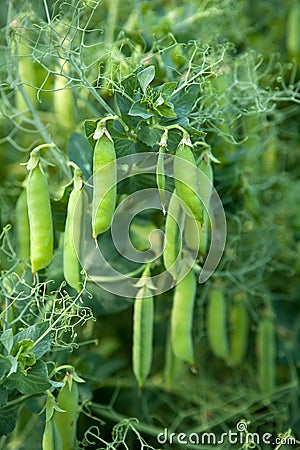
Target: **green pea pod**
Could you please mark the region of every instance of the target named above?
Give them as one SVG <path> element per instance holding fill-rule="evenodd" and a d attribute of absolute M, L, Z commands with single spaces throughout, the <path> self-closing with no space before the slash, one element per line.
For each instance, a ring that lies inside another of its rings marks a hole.
<path fill-rule="evenodd" d="M 207 251 L 209 230 L 209 220 L 206 211 L 204 211 L 204 222 L 205 223 L 201 224 L 189 216 L 187 214 L 185 218 L 184 235 L 184 241 L 187 246 L 192 250 L 196 252 L 200 251 L 199 252 L 201 256 L 205 255 Z"/>
<path fill-rule="evenodd" d="M 279 146 L 279 141 L 276 129 L 276 126 L 272 124 L 268 124 L 265 128 L 266 139 L 265 142 L 264 151 L 262 154 L 262 160 L 263 170 L 266 175 L 271 176 L 275 174 L 277 170 L 278 166 Z"/>
<path fill-rule="evenodd" d="M 140 288 L 136 296 L 134 304 L 133 335 L 133 350 L 132 354 L 133 360 L 133 371 L 140 389 L 141 389 L 151 369 L 152 357 L 154 308 L 153 297 L 146 283 L 144 286 Z"/>
<path fill-rule="evenodd" d="M 297 59 L 298 64 L 300 60 L 300 38 L 299 34 L 300 12 L 300 4 L 299 0 L 294 0 L 289 9 L 287 17 L 286 38 L 286 44 L 289 56 Z"/>
<path fill-rule="evenodd" d="M 200 198 L 199 181 L 195 159 L 191 147 L 191 143 L 189 139 L 184 137 L 176 149 L 174 164 L 174 172 L 175 186 L 177 194 L 187 207 L 185 209 L 187 215 L 191 215 L 202 224 L 203 222 L 203 207 Z"/>
<path fill-rule="evenodd" d="M 167 137 L 168 133 L 169 132 L 165 131 L 162 136 L 161 139 L 159 146 L 158 158 L 157 162 L 156 173 L 156 181 L 161 201 L 162 209 L 164 214 L 166 213 L 165 206 L 165 197 L 164 193 L 165 187 L 165 182 L 164 161 L 164 157 L 167 144 Z"/>
<path fill-rule="evenodd" d="M 66 129 L 71 129 L 74 125 L 74 112 L 75 108 L 73 94 L 71 88 L 67 86 L 67 77 L 60 75 L 55 75 L 54 87 L 53 96 L 53 105 L 54 111 L 58 125 Z M 66 63 L 64 66 L 64 73 L 66 70 Z"/>
<path fill-rule="evenodd" d="M 101 135 L 97 140 L 94 151 L 93 164 L 93 182 L 94 186 L 92 204 L 92 221 L 93 237 L 96 239 L 98 235 L 106 231 L 110 228 L 116 204 L 116 183 L 117 179 L 116 164 L 116 155 L 113 141 L 106 129 L 104 127 Z"/>
<path fill-rule="evenodd" d="M 174 190 L 169 203 L 165 224 L 165 233 L 164 244 L 163 259 L 164 265 L 166 269 L 172 276 L 175 281 L 179 274 L 179 270 L 178 266 L 180 262 L 178 260 L 180 253 L 182 242 L 180 230 L 183 224 L 183 218 L 184 220 L 183 212 L 180 205 L 180 201 L 176 194 L 176 190 Z"/>
<path fill-rule="evenodd" d="M 185 231 L 184 235 L 186 244 L 193 250 L 199 250 L 200 256 L 205 256 L 207 252 L 210 222 L 207 209 L 209 205 L 213 187 L 213 172 L 211 160 L 208 154 L 204 153 L 204 154 L 197 166 L 199 170 L 203 173 L 206 178 L 199 180 L 200 188 L 200 195 L 202 203 L 202 208 L 203 222 L 201 223 L 197 221 L 192 222 L 190 216 L 186 216 Z"/>
<path fill-rule="evenodd" d="M 79 248 L 81 235 L 80 231 L 83 214 L 84 202 L 84 193 L 82 190 L 82 174 L 81 169 L 77 168 L 74 175 L 74 188 L 70 194 L 68 205 L 64 237 L 63 265 L 64 271 L 64 276 L 69 285 L 74 288 L 78 292 L 80 292 L 81 288 L 80 264 L 79 263 L 77 252 Z"/>
<path fill-rule="evenodd" d="M 193 366 L 194 356 L 192 334 L 192 329 L 193 313 L 197 284 L 196 277 L 193 271 L 192 270 L 175 286 L 171 316 L 171 342 L 174 355 L 181 360 L 187 362 Z"/>
<path fill-rule="evenodd" d="M 246 303 L 246 299 L 244 294 L 240 294 L 236 296 L 233 302 L 229 307 L 229 322 L 230 326 L 229 339 L 229 344 L 230 349 L 228 357 L 228 365 L 235 367 L 240 366 L 243 361 L 247 352 L 249 340 L 249 316 Z"/>
<path fill-rule="evenodd" d="M 198 169 L 203 173 L 208 180 L 208 182 L 207 183 L 206 179 L 202 180 L 201 177 L 199 182 L 200 188 L 200 194 L 202 202 L 208 207 L 212 193 L 214 178 L 213 170 L 210 158 L 205 152 L 204 154 L 200 161 L 197 165 Z"/>
<path fill-rule="evenodd" d="M 171 334 L 169 331 L 166 344 L 165 355 L 164 377 L 165 387 L 167 391 L 170 391 L 177 387 L 179 377 L 182 373 L 184 366 L 184 364 L 182 360 L 176 357 L 173 351 L 171 341 Z"/>
<path fill-rule="evenodd" d="M 40 166 L 39 162 L 35 167 L 30 170 L 27 183 L 27 200 L 29 221 L 30 233 L 30 255 L 32 270 L 34 274 L 38 271 L 48 266 L 52 259 L 53 251 L 53 228 L 51 207 L 48 186 L 47 178 Z"/>
<path fill-rule="evenodd" d="M 46 421 L 45 427 L 42 439 L 42 450 L 64 450 L 63 444 L 62 443 L 62 439 L 56 423 L 53 416 L 48 421 Z"/>
<path fill-rule="evenodd" d="M 275 326 L 273 318 L 271 316 L 267 316 L 262 319 L 259 325 L 257 332 L 257 350 L 258 378 L 258 383 L 262 393 L 268 397 L 271 395 L 275 388 L 275 377 L 276 364 L 275 357 L 276 359 L 275 332 Z"/>
<path fill-rule="evenodd" d="M 226 300 L 222 288 L 216 287 L 210 288 L 209 294 L 207 310 L 207 324 L 206 322 L 208 340 L 211 350 L 216 357 L 223 359 L 227 359 L 229 354 L 229 348 L 227 332 L 227 313 Z"/>
<path fill-rule="evenodd" d="M 65 383 L 61 389 L 57 397 L 57 406 L 64 412 L 56 410 L 54 412 L 54 419 L 62 439 L 62 450 L 73 450 L 75 446 L 76 442 L 77 422 L 78 400 L 78 389 L 77 382 L 73 378 L 72 374 L 67 373 L 65 379 Z"/>
<path fill-rule="evenodd" d="M 16 227 L 17 249 L 17 254 L 20 260 L 24 261 L 28 259 L 30 255 L 30 233 L 28 212 L 27 201 L 27 196 L 26 189 L 23 189 L 17 201 L 16 206 Z"/>
<path fill-rule="evenodd" d="M 19 112 L 25 112 L 28 108 L 27 103 L 24 97 L 24 94 L 30 102 L 35 109 L 38 105 L 37 96 L 37 90 L 35 86 L 37 86 L 37 77 L 32 56 L 32 52 L 29 46 L 25 42 L 24 38 L 22 36 L 17 48 L 18 58 L 18 74 L 20 82 L 22 86 L 23 91 L 17 89 L 15 99 L 16 107 Z"/>

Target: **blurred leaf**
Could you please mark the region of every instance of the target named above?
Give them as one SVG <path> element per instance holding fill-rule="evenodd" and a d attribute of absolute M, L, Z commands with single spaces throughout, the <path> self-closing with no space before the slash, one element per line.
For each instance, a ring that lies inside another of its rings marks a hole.
<path fill-rule="evenodd" d="M 68 153 L 70 160 L 77 164 L 81 169 L 86 180 L 87 180 L 91 177 L 92 173 L 93 150 L 89 142 L 85 136 L 81 133 L 73 132 L 70 136 L 68 143 Z M 92 126 L 97 122 L 91 121 L 86 121 L 85 125 L 87 136 L 90 136 L 96 130 Z M 91 134 L 89 132 L 93 129 Z"/>
<path fill-rule="evenodd" d="M 87 290 L 92 296 L 92 298 L 84 293 L 82 296 L 84 305 L 90 307 L 95 314 L 112 314 L 126 309 L 132 305 L 133 300 L 131 299 L 116 296 L 98 286 L 98 285 L 94 283 L 89 281 L 87 284 Z"/>
<path fill-rule="evenodd" d="M 65 155 L 60 151 L 54 147 L 47 149 L 46 161 L 51 164 L 47 166 L 47 170 L 49 175 L 48 180 L 49 188 L 49 192 L 52 199 L 56 200 L 60 200 L 63 196 L 67 185 L 71 180 L 72 177 L 71 172 L 67 165 L 67 161 Z"/>
<path fill-rule="evenodd" d="M 20 404 L 19 404 L 8 407 L 5 407 L 0 409 L 0 436 L 4 436 L 10 433 L 15 428 L 16 420 L 18 415 L 17 412 L 20 406 Z"/>

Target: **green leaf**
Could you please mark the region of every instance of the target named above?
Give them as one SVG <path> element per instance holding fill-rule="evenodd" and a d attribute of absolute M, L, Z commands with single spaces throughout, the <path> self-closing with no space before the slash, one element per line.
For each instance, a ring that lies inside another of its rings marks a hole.
<path fill-rule="evenodd" d="M 0 357 L 0 381 L 1 381 L 6 377 L 7 373 L 9 373 L 11 367 L 11 363 L 8 357 L 3 357 L 1 354 Z M 0 392 L 2 388 L 3 387 L 1 387 Z"/>
<path fill-rule="evenodd" d="M 49 191 L 51 198 L 57 201 L 63 197 L 66 187 L 71 180 L 72 177 L 71 172 L 67 164 L 66 158 L 64 154 L 60 151 L 54 147 L 55 148 L 48 149 L 46 159 L 48 163 L 50 163 L 47 167 L 48 175 Z"/>
<path fill-rule="evenodd" d="M 98 121 L 96 120 L 85 120 L 84 124 L 84 128 L 85 134 L 88 139 L 93 136 L 94 133 L 97 128 L 97 125 Z"/>
<path fill-rule="evenodd" d="M 17 412 L 20 407 L 20 404 L 16 405 L 14 405 L 9 407 L 5 407 L 0 409 L 0 436 L 4 436 L 10 433 L 15 427 L 16 421 L 18 416 L 18 412 Z"/>
<path fill-rule="evenodd" d="M 132 299 L 125 298 L 111 294 L 110 292 L 103 289 L 95 283 L 88 281 L 87 284 L 87 291 L 93 296 L 88 295 L 85 293 L 82 294 L 83 301 L 85 306 L 90 307 L 95 314 L 112 314 L 123 310 L 128 308 L 132 305 L 133 301 Z"/>
<path fill-rule="evenodd" d="M 184 117 L 188 115 L 191 111 L 200 93 L 200 89 L 199 85 L 193 84 L 178 92 L 171 98 L 171 100 L 174 106 L 175 111 L 178 117 Z"/>
<path fill-rule="evenodd" d="M 5 388 L 1 386 L 0 393 L 0 411 L 2 407 L 7 403 L 8 399 L 8 392 Z M 0 428 L 1 430 L 1 426 Z"/>
<path fill-rule="evenodd" d="M 13 333 L 11 328 L 9 328 L 2 333 L 0 337 L 0 341 L 3 345 L 7 353 L 5 354 L 9 354 L 10 353 L 13 346 Z"/>
<path fill-rule="evenodd" d="M 151 147 L 159 143 L 162 133 L 160 130 L 150 127 L 147 123 L 143 122 L 141 122 L 137 130 L 137 136 L 139 140 L 148 146 Z"/>
<path fill-rule="evenodd" d="M 7 373 L 7 377 L 9 377 L 13 374 L 17 372 L 18 368 L 18 361 L 16 357 L 9 355 L 7 357 L 7 361 L 9 361 L 10 365 L 10 369 L 8 375 Z"/>
<path fill-rule="evenodd" d="M 166 83 L 162 84 L 164 85 L 159 86 L 153 90 L 160 92 L 160 93 L 164 100 L 168 100 L 172 95 L 178 84 L 177 82 L 170 82 Z"/>
<path fill-rule="evenodd" d="M 25 354 L 29 352 L 32 348 L 34 344 L 34 343 L 32 340 L 28 339 L 24 339 L 22 340 L 17 342 L 14 346 L 12 350 L 12 355 L 14 356 L 18 356 L 21 354 Z"/>
<path fill-rule="evenodd" d="M 134 141 L 128 139 L 128 137 L 120 137 L 115 140 L 114 141 L 116 154 L 118 158 L 124 156 L 132 154 L 137 152 L 136 147 L 136 145 Z"/>
<path fill-rule="evenodd" d="M 176 113 L 172 104 L 164 102 L 164 103 L 155 108 L 155 111 L 161 116 L 163 116 L 167 118 L 172 118 L 176 117 Z"/>
<path fill-rule="evenodd" d="M 87 138 L 83 134 L 75 132 L 72 132 L 69 139 L 67 148 L 69 159 L 78 165 L 81 169 L 86 180 L 91 177 L 92 173 L 93 150 Z M 86 131 L 90 132 L 92 128 L 94 129 L 91 134 L 92 135 L 96 128 L 93 127 L 93 124 L 97 122 L 90 122 L 86 121 L 85 123 Z M 91 136 L 88 133 L 87 136 Z"/>
<path fill-rule="evenodd" d="M 38 323 L 27 328 L 16 334 L 14 338 L 14 344 L 23 340 L 23 339 L 27 339 L 31 340 L 35 343 L 42 334 L 47 330 L 49 326 L 49 321 Z M 52 340 L 49 332 L 43 337 L 43 339 L 33 346 L 31 353 L 33 353 L 37 359 L 44 355 L 50 348 Z"/>
<path fill-rule="evenodd" d="M 128 113 L 129 115 L 134 116 L 138 116 L 143 118 L 146 119 L 154 115 L 153 114 L 153 113 L 148 111 L 145 104 L 142 100 L 138 100 L 133 104 Z"/>
<path fill-rule="evenodd" d="M 138 80 L 137 75 L 138 74 L 134 73 L 132 74 L 123 80 L 121 84 L 124 90 L 125 93 L 126 91 L 126 97 L 129 101 L 128 97 L 131 98 L 129 97 L 133 98 L 136 93 L 139 89 L 139 84 Z"/>
<path fill-rule="evenodd" d="M 32 395 L 44 392 L 52 386 L 49 380 L 48 375 L 47 367 L 44 361 L 40 360 L 29 370 L 20 370 L 19 368 L 17 372 L 12 374 L 4 383 L 5 387 L 11 389 L 15 388 L 16 389 L 23 394 L 27 394 Z"/>
<path fill-rule="evenodd" d="M 137 76 L 139 83 L 144 93 L 146 92 L 147 88 L 153 80 L 155 76 L 155 66 L 150 66 L 146 68 L 138 73 Z"/>

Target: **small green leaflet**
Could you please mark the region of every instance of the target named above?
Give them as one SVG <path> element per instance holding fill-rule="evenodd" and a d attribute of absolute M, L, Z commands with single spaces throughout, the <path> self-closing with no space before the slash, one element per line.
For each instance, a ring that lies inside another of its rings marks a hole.
<path fill-rule="evenodd" d="M 143 92 L 146 93 L 147 88 L 153 80 L 155 76 L 155 67 L 153 66 L 149 66 L 138 73 L 137 76 L 138 80 Z"/>

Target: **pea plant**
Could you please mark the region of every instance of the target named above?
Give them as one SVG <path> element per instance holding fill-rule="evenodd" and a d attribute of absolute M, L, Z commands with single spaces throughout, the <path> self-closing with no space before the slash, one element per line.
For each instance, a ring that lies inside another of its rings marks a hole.
<path fill-rule="evenodd" d="M 223 436 L 238 431 L 237 448 L 294 448 L 299 442 L 299 284 L 300 277 L 299 154 L 299 38 L 297 30 L 300 8 L 298 0 L 265 0 L 253 5 L 245 0 L 189 1 L 129 0 L 125 5 L 118 0 L 51 0 L 19 2 L 11 0 L 5 4 L 0 22 L 0 175 L 0 450 L 153 449 L 210 448 L 213 435 L 215 448 L 223 448 Z M 272 435 L 272 443 L 254 437 Z"/>

